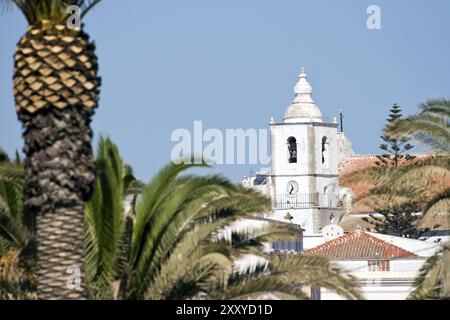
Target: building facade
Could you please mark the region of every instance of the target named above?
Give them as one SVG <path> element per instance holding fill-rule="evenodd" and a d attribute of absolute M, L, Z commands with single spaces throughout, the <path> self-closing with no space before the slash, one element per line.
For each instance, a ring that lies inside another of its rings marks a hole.
<path fill-rule="evenodd" d="M 364 298 L 370 300 L 404 300 L 409 296 L 415 279 L 420 269 L 429 257 L 433 255 L 440 249 L 440 245 L 423 241 L 368 232 L 359 229 L 304 251 L 306 255 L 325 257 L 337 264 L 343 269 L 359 279 Z M 320 299 L 325 300 L 345 299 L 334 292 L 321 288 L 320 293 Z"/>
<path fill-rule="evenodd" d="M 244 178 L 243 185 L 257 189 L 266 194 L 270 195 L 273 201 L 274 211 L 265 217 L 268 218 L 300 225 L 305 231 L 305 236 L 320 235 L 323 227 L 329 224 L 338 222 L 342 214 L 345 194 L 340 193 L 338 177 L 338 141 L 342 146 L 342 139 L 338 139 L 337 122 L 335 118 L 331 123 L 325 122 L 320 110 L 312 98 L 312 88 L 307 79 L 308 77 L 303 67 L 298 81 L 294 88 L 294 99 L 285 111 L 283 121 L 277 123 L 271 119 L 270 126 L 271 148 L 271 168 L 270 173 L 261 173 L 252 178 L 248 177 Z"/>

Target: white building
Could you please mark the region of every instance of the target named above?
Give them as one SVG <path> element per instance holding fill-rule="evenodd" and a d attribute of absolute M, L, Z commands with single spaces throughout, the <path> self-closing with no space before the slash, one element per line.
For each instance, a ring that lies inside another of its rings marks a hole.
<path fill-rule="evenodd" d="M 352 213 L 352 195 L 360 189 L 339 187 L 339 174 L 345 174 L 375 165 L 376 156 L 357 156 L 353 151 L 351 143 L 343 132 L 337 132 L 338 123 L 335 119 L 330 123 L 325 122 L 319 109 L 312 98 L 312 89 L 307 80 L 307 74 L 302 67 L 299 80 L 294 88 L 295 98 L 286 110 L 282 122 L 270 121 L 271 145 L 271 169 L 263 172 L 258 172 L 253 177 L 244 177 L 243 186 L 256 189 L 272 198 L 274 211 L 264 216 L 266 218 L 299 225 L 304 231 L 301 241 L 281 241 L 270 245 L 271 249 L 282 252 L 302 252 L 306 254 L 324 256 L 354 275 L 361 281 L 363 293 L 366 299 L 406 299 L 410 292 L 413 281 L 424 262 L 440 248 L 440 243 L 448 239 L 448 234 L 430 235 L 428 241 L 424 241 L 366 232 L 362 231 L 358 223 L 357 230 L 346 234 L 338 224 L 345 212 L 348 218 L 356 218 Z M 341 299 L 334 293 L 321 289 L 320 299 Z M 314 296 L 318 298 L 316 290 Z"/>
<path fill-rule="evenodd" d="M 346 141 L 345 137 L 338 138 L 336 118 L 332 123 L 324 122 L 321 112 L 312 98 L 312 86 L 308 83 L 306 71 L 302 68 L 298 82 L 294 88 L 295 98 L 285 111 L 283 121 L 278 123 L 272 120 L 270 124 L 271 142 L 271 174 L 258 174 L 254 177 L 244 177 L 243 186 L 252 187 L 270 195 L 273 201 L 274 211 L 265 217 L 268 218 L 300 225 L 305 231 L 305 236 L 319 236 L 323 227 L 339 219 L 343 212 L 342 204 L 347 201 L 342 197 L 347 193 L 340 194 L 338 178 L 338 140 L 340 149 L 350 152 L 351 146 Z"/>
<path fill-rule="evenodd" d="M 432 256 L 441 246 L 435 243 L 428 243 L 423 241 L 373 233 L 368 233 L 361 230 L 357 230 L 326 242 L 320 245 L 305 251 L 304 254 L 326 257 L 337 264 L 342 268 L 357 277 L 360 281 L 364 298 L 370 300 L 403 300 L 407 298 L 411 290 L 413 282 L 418 272 L 428 257 Z M 320 300 L 334 300 L 343 298 L 333 292 L 321 289 Z"/>

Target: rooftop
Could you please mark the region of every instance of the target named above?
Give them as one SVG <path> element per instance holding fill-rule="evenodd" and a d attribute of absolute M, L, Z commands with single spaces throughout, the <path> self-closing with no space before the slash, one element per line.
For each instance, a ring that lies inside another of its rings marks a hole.
<path fill-rule="evenodd" d="M 407 258 L 418 257 L 416 254 L 399 247 L 360 230 L 358 230 L 326 242 L 318 246 L 304 251 L 304 254 L 309 255 L 323 256 L 331 260 L 360 260 L 383 259 L 398 258 L 402 257 Z"/>
<path fill-rule="evenodd" d="M 355 155 L 353 156 L 347 156 L 342 159 L 339 164 L 339 178 L 341 186 L 350 188 L 353 195 L 353 207 L 352 209 L 353 213 L 373 213 L 375 210 L 368 201 L 358 201 L 375 186 L 373 182 L 369 181 L 351 179 L 352 175 L 357 172 L 369 169 L 377 166 L 375 162 L 379 161 L 376 155 Z M 427 153 L 422 153 L 420 154 L 413 154 L 416 158 L 412 162 L 421 160 L 434 155 Z M 400 160 L 400 165 L 405 164 L 404 160 Z M 444 180 L 441 184 L 445 184 Z M 442 226 L 446 228 L 446 225 Z"/>
<path fill-rule="evenodd" d="M 376 155 L 368 155 L 357 155 L 344 157 L 339 164 L 339 175 L 342 176 L 358 171 L 378 166 L 375 164 L 379 160 Z M 432 154 L 426 153 L 422 153 L 420 154 L 413 154 L 416 158 L 413 160 L 415 161 L 426 158 L 432 156 Z M 402 159 L 399 164 L 402 165 L 406 160 Z"/>

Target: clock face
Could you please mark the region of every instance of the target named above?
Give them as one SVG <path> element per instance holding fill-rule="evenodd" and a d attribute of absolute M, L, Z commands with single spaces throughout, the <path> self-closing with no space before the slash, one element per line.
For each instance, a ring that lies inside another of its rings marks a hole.
<path fill-rule="evenodd" d="M 287 194 L 292 197 L 297 195 L 299 187 L 297 182 L 292 180 L 287 183 Z"/>

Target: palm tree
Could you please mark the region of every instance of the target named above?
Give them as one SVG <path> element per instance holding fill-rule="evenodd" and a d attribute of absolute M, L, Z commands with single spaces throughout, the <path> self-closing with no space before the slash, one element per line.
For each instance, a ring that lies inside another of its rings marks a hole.
<path fill-rule="evenodd" d="M 168 165 L 146 186 L 135 179 L 129 166 L 124 165 L 114 144 L 108 139 L 101 138 L 98 150 L 96 188 L 93 196 L 86 206 L 85 250 L 86 254 L 86 279 L 90 298 L 143 299 L 164 299 L 185 298 L 208 299 L 249 298 L 260 296 L 288 299 L 309 298 L 305 289 L 311 287 L 325 287 L 351 299 L 362 298 L 357 280 L 323 258 L 298 255 L 292 256 L 280 256 L 267 253 L 263 243 L 298 236 L 298 230 L 290 224 L 277 224 L 247 215 L 251 213 L 267 210 L 270 206 L 268 199 L 251 191 L 244 190 L 219 177 L 205 177 L 177 176 L 182 171 L 174 172 L 179 166 Z M 23 184 L 23 168 L 8 163 L 0 166 L 0 229 L 0 298 L 34 298 L 35 277 L 28 266 L 32 264 L 33 238 L 31 220 L 21 200 L 20 191 Z M 136 226 L 148 215 L 140 207 L 150 201 L 153 213 L 152 224 L 147 224 L 139 237 Z M 251 220 L 252 229 L 235 230 L 231 224 L 244 216 Z M 151 201 L 149 187 L 159 189 L 157 182 L 169 182 L 170 187 Z M 249 256 L 257 259 L 255 263 L 239 270 L 236 263 Z M 137 247 L 143 248 L 137 255 L 136 262 L 132 263 L 133 236 Z M 191 195 L 181 199 L 176 196 L 180 193 Z M 142 278 L 146 284 L 141 285 Z"/>
<path fill-rule="evenodd" d="M 450 125 L 449 121 L 450 115 L 450 99 L 444 98 L 431 99 L 418 106 L 422 111 L 418 114 L 397 122 L 393 124 L 389 131 L 392 135 L 402 135 L 411 136 L 432 150 L 448 154 L 450 151 L 449 140 L 450 142 Z M 440 264 L 441 264 L 442 278 L 441 297 L 450 298 L 450 272 L 448 271 L 450 262 L 450 254 L 449 243 L 444 245 L 444 251 L 437 256 Z M 449 200 L 450 192 L 450 188 L 445 188 L 440 195 L 434 197 L 431 204 L 427 205 L 428 210 L 439 208 L 447 214 L 447 218 L 450 219 L 450 205 Z M 418 283 L 425 280 L 429 281 L 429 276 L 418 276 Z M 412 295 L 412 297 L 417 297 L 421 295 Z M 424 273 L 430 270 L 425 268 Z M 434 278 L 437 285 L 437 278 Z"/>
<path fill-rule="evenodd" d="M 413 300 L 434 299 L 439 299 L 446 296 L 442 295 L 444 288 L 445 270 L 442 268 L 446 266 L 442 262 L 444 250 L 450 250 L 447 243 L 447 245 L 444 245 L 442 249 L 436 252 L 433 256 L 429 257 L 425 263 L 421 268 L 413 284 L 413 289 L 407 299 Z"/>
<path fill-rule="evenodd" d="M 83 248 L 84 202 L 90 198 L 95 178 L 95 167 L 92 156 L 91 145 L 92 132 L 89 125 L 99 98 L 100 79 L 97 75 L 97 61 L 94 44 L 83 30 L 82 26 L 71 28 L 66 25 L 68 5 L 78 5 L 83 17 L 99 0 L 2 0 L 9 4 L 14 4 L 24 15 L 29 25 L 27 31 L 18 43 L 14 57 L 15 67 L 13 79 L 17 115 L 24 127 L 25 179 L 24 192 L 26 204 L 37 217 L 37 257 L 38 291 L 40 299 L 79 299 L 85 297 L 84 285 L 69 286 L 67 272 L 83 265 Z M 82 269 L 79 276 L 83 277 L 84 273 Z"/>
<path fill-rule="evenodd" d="M 392 206 L 400 206 L 413 202 L 418 204 L 417 211 L 422 211 L 422 215 L 417 221 L 417 227 L 435 227 L 433 221 L 436 216 L 445 215 L 446 219 L 450 219 L 450 157 L 446 155 L 428 157 L 424 159 L 416 160 L 397 169 L 391 168 L 373 168 L 368 170 L 357 172 L 345 177 L 340 181 L 344 184 L 360 181 L 369 181 L 373 186 L 367 193 L 356 199 L 356 203 L 367 204 L 371 207 L 377 206 L 381 208 Z M 409 299 L 437 299 L 450 297 L 450 277 L 449 273 L 450 255 L 450 248 L 449 243 L 444 243 L 440 251 L 428 259 L 420 271 L 414 283 Z M 446 225 L 450 225 L 450 220 Z"/>
<path fill-rule="evenodd" d="M 420 161 L 415 161 L 397 170 L 388 169 L 382 170 L 376 169 L 357 173 L 345 178 L 350 181 L 364 180 L 372 182 L 375 187 L 357 201 L 374 203 L 378 202 L 386 205 L 394 203 L 400 204 L 409 201 L 413 198 L 422 204 L 421 208 L 424 216 L 419 220 L 419 225 L 428 224 L 435 214 L 445 214 L 447 219 L 450 220 L 450 187 L 448 183 L 450 174 L 449 151 L 450 132 L 449 128 L 450 106 L 450 100 L 443 98 L 429 100 L 418 106 L 422 110 L 419 114 L 403 119 L 399 119 L 391 124 L 386 131 L 390 135 L 398 137 L 405 136 L 414 138 L 431 150 L 443 153 Z M 428 260 L 421 270 L 414 285 L 414 289 L 411 294 L 410 299 L 433 298 L 450 298 L 450 292 L 450 244 L 445 243 L 442 250 Z"/>
<path fill-rule="evenodd" d="M 263 223 L 260 228 L 236 232 L 231 225 L 250 214 L 270 210 L 270 200 L 258 193 L 241 188 L 218 176 L 192 176 L 179 174 L 196 165 L 166 165 L 145 187 L 138 183 L 124 164 L 115 145 L 108 139 L 100 138 L 97 160 L 97 178 L 94 194 L 86 206 L 86 228 L 85 245 L 87 284 L 91 298 L 140 299 L 223 299 L 249 297 L 268 292 L 276 293 L 283 298 L 302 298 L 306 296 L 301 286 L 322 286 L 338 292 L 348 298 L 360 298 L 361 294 L 356 280 L 323 258 L 298 256 L 292 257 L 281 257 L 264 253 L 262 243 L 283 238 L 298 237 L 298 230 L 290 225 L 256 221 L 252 224 Z M 259 263 L 242 271 L 236 270 L 236 262 L 248 255 L 259 256 Z"/>
<path fill-rule="evenodd" d="M 23 176 L 23 168 L 10 162 L 8 157 L 4 157 L 4 161 L 0 161 L 0 299 L 15 299 L 34 298 L 35 278 L 31 270 L 33 259 L 32 250 L 27 250 L 33 238 L 32 231 L 33 220 L 28 211 L 24 206 L 22 198 Z"/>
<path fill-rule="evenodd" d="M 425 222 L 433 217 L 436 213 L 447 212 L 450 205 L 450 196 L 449 192 L 450 186 L 448 182 L 450 178 L 450 157 L 446 155 L 437 155 L 415 160 L 398 168 L 373 168 L 353 173 L 340 179 L 343 185 L 355 183 L 359 181 L 369 181 L 373 187 L 367 192 L 355 200 L 355 204 L 359 204 L 382 208 L 389 206 L 401 206 L 412 202 L 416 203 L 417 211 L 422 211 L 423 215 L 420 221 Z"/>
<path fill-rule="evenodd" d="M 422 111 L 418 114 L 404 119 L 400 119 L 396 121 L 388 128 L 387 133 L 394 136 L 409 136 L 414 138 L 426 146 L 437 152 L 450 152 L 450 148 L 449 144 L 450 138 L 450 125 L 449 121 L 450 115 L 450 100 L 446 98 L 440 98 L 436 99 L 431 99 L 418 106 Z"/>

